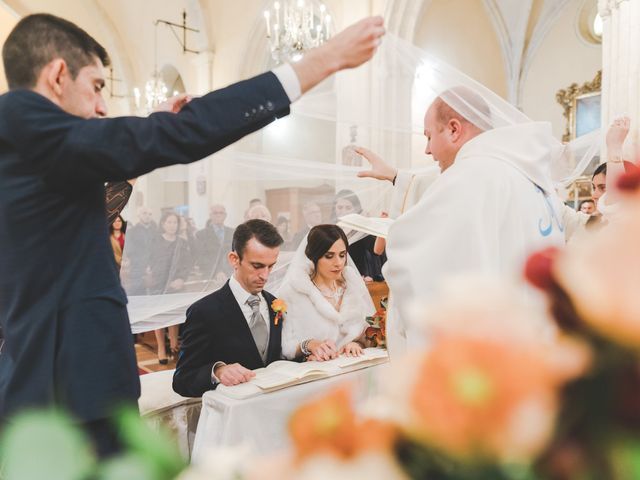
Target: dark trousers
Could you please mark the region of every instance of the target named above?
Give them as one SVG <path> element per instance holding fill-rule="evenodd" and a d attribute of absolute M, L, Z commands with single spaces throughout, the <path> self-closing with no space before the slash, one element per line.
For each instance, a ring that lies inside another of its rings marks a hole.
<path fill-rule="evenodd" d="M 100 419 L 84 423 L 83 427 L 90 437 L 97 455 L 99 459 L 106 459 L 123 452 L 124 447 L 118 435 L 111 419 Z"/>

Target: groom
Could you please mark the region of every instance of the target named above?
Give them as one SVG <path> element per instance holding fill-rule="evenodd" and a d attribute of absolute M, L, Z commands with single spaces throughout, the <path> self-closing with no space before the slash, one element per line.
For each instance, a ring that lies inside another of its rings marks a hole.
<path fill-rule="evenodd" d="M 271 306 L 275 297 L 263 289 L 276 262 L 283 239 L 273 225 L 263 220 L 250 220 L 238 226 L 233 235 L 232 250 L 228 255 L 228 259 L 234 270 L 232 277 L 221 289 L 199 300 L 188 309 L 186 322 L 184 326 L 182 347 L 173 379 L 173 388 L 178 394 L 189 397 L 199 397 L 205 392 L 216 388 L 219 383 L 229 386 L 247 382 L 255 375 L 252 371 L 281 358 L 281 334 L 282 322 L 275 322 L 275 314 Z"/>

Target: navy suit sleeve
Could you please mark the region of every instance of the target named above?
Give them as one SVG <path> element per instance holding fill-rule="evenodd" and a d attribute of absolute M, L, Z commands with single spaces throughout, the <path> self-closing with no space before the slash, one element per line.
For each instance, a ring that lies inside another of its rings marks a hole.
<path fill-rule="evenodd" d="M 180 395 L 187 397 L 201 397 L 206 391 L 214 389 L 211 377 L 211 371 L 217 359 L 211 358 L 215 351 L 215 340 L 211 328 L 210 322 L 207 322 L 203 310 L 194 305 L 187 312 L 187 316 L 183 331 L 182 345 L 173 379 L 173 390 Z"/>
<path fill-rule="evenodd" d="M 203 158 L 235 142 L 244 136 L 265 126 L 280 117 L 288 114 L 290 101 L 278 79 L 271 71 L 251 79 L 243 81 L 193 100 L 177 114 L 162 112 L 151 114 L 148 118 L 130 117 L 85 120 L 67 113 L 37 93 L 29 91 L 10 92 L 6 95 L 4 107 L 9 114 L 3 119 L 9 142 L 14 145 L 20 155 L 42 170 L 47 180 L 76 189 L 83 182 L 98 182 L 124 180 L 137 177 L 160 167 L 176 164 L 186 164 Z"/>

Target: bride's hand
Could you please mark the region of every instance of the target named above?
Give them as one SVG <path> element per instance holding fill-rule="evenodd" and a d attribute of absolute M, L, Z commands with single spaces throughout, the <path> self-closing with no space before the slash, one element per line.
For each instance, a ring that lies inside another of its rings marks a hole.
<path fill-rule="evenodd" d="M 338 352 L 336 347 L 334 343 L 330 340 L 321 341 L 315 340 L 311 340 L 309 343 L 308 348 L 311 353 L 311 356 L 317 361 L 321 361 L 330 360 L 338 356 Z"/>
<path fill-rule="evenodd" d="M 351 342 L 347 344 L 341 349 L 340 354 L 343 354 L 347 356 L 356 356 L 354 357 L 360 356 L 363 354 L 363 350 L 360 344 L 356 342 Z"/>

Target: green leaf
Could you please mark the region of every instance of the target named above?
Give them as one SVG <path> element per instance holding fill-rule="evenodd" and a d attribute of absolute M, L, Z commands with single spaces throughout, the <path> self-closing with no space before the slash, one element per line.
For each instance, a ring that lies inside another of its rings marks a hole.
<path fill-rule="evenodd" d="M 160 480 L 163 478 L 172 478 L 168 476 L 158 477 L 157 466 L 153 465 L 150 461 L 143 458 L 137 455 L 129 454 L 114 459 L 107 462 L 101 467 L 97 480 Z"/>
<path fill-rule="evenodd" d="M 624 478 L 635 479 L 640 478 L 640 441 L 636 439 L 629 439 L 615 444 L 615 445 L 612 449 L 612 466 L 615 472 L 617 478 Z"/>
<path fill-rule="evenodd" d="M 0 444 L 0 455 L 3 465 L 3 480 L 83 480 L 95 469 L 95 459 L 88 440 L 82 431 L 67 416 L 55 411 L 26 412 L 16 417 L 4 431 Z"/>
<path fill-rule="evenodd" d="M 127 409 L 120 412 L 117 416 L 117 422 L 122 440 L 128 447 L 130 452 L 137 455 L 156 468 L 157 478 L 173 478 L 186 467 L 186 463 L 179 451 L 177 444 L 166 431 L 162 430 L 158 432 L 146 424 L 136 409 Z"/>

